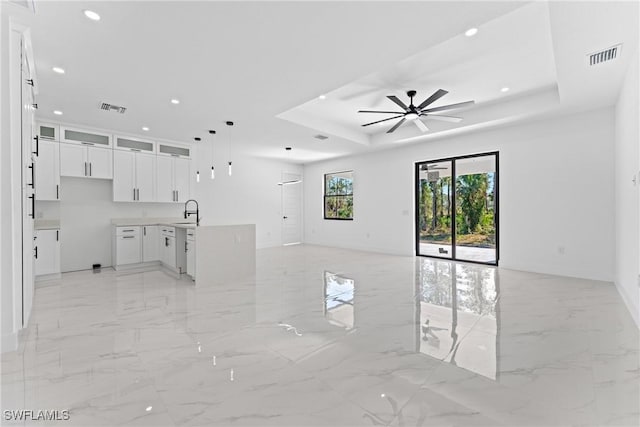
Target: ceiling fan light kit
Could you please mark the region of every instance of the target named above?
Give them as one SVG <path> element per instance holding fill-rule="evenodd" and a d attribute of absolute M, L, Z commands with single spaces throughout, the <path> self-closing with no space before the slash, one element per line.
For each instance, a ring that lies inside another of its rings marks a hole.
<path fill-rule="evenodd" d="M 357 111 L 360 113 L 394 114 L 395 116 L 361 125 L 364 127 L 383 122 L 396 119 L 401 119 L 393 126 L 385 133 L 392 133 L 401 126 L 404 122 L 412 122 L 423 132 L 430 130 L 420 118 L 428 118 L 447 122 L 458 123 L 463 119 L 460 117 L 435 115 L 434 112 L 444 111 L 463 108 L 475 104 L 475 101 L 469 101 L 432 108 L 426 108 L 449 92 L 447 90 L 439 89 L 417 106 L 414 105 L 413 99 L 417 92 L 414 90 L 407 91 L 407 95 L 410 99 L 408 107 L 404 102 L 394 95 L 386 96 L 399 107 L 404 111 L 361 110 Z"/>

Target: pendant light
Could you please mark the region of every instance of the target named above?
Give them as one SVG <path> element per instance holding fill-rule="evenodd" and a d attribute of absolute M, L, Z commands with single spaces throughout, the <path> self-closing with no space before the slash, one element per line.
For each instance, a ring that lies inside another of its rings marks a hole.
<path fill-rule="evenodd" d="M 229 135 L 228 156 L 229 160 L 231 157 L 231 145 L 232 141 L 231 134 L 231 129 L 229 129 Z M 228 162 L 228 172 L 229 176 L 232 176 L 232 162 L 230 159 Z M 234 121 L 226 121 L 226 125 L 230 127 L 230 128 L 234 125 Z"/>
<path fill-rule="evenodd" d="M 200 181 L 200 176 L 199 169 L 196 173 L 196 182 L 199 183 Z M 200 142 L 201 140 L 201 138 L 199 137 L 194 137 L 194 139 L 196 142 Z"/>
<path fill-rule="evenodd" d="M 211 157 L 211 179 L 214 180 L 215 178 L 214 158 L 214 142 L 212 137 Z M 209 130 L 209 132 L 211 135 L 215 135 L 217 131 L 213 130 Z"/>

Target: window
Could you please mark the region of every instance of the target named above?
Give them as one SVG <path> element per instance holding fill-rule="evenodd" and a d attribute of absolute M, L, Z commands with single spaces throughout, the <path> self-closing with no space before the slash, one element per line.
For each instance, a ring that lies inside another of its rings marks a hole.
<path fill-rule="evenodd" d="M 344 172 L 331 173 L 325 175 L 324 190 L 324 219 L 349 220 L 353 220 L 353 171 L 346 171 Z"/>

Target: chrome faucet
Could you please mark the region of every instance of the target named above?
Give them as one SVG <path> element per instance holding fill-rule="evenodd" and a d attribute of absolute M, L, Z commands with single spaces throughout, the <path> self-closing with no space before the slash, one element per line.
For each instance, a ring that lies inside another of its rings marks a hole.
<path fill-rule="evenodd" d="M 194 214 L 196 215 L 196 226 L 199 226 L 200 219 L 199 214 L 199 207 L 198 202 L 194 199 L 190 199 L 185 202 L 184 218 L 186 219 L 190 216 Z M 194 211 L 190 211 L 188 210 L 188 206 L 189 202 L 194 202 L 196 205 L 196 210 Z"/>

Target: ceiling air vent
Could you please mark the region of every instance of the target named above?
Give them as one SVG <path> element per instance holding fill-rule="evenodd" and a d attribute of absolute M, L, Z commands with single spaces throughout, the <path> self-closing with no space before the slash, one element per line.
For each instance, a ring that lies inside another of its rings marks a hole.
<path fill-rule="evenodd" d="M 315 134 L 314 138 L 322 141 L 328 139 L 328 137 L 324 135 L 320 134 L 316 135 Z"/>
<path fill-rule="evenodd" d="M 621 49 L 622 44 L 619 44 L 597 52 L 587 55 L 590 66 L 596 65 L 601 63 L 615 60 L 619 57 Z"/>
<path fill-rule="evenodd" d="M 127 108 L 119 106 L 103 102 L 101 105 L 100 109 L 107 111 L 112 111 L 124 114 Z"/>

